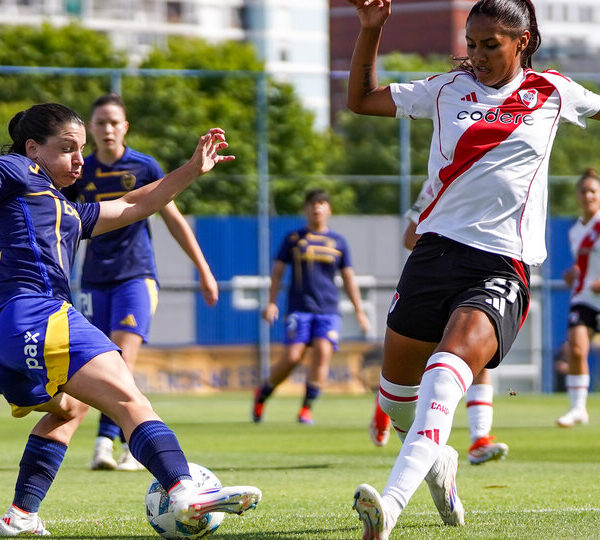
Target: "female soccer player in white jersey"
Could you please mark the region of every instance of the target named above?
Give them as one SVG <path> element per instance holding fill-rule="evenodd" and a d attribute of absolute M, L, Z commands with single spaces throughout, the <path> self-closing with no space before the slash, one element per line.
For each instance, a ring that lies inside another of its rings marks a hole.
<path fill-rule="evenodd" d="M 87 243 L 82 273 L 79 305 L 83 314 L 121 349 L 121 353 L 129 368 L 133 372 L 141 344 L 148 339 L 150 323 L 158 302 L 157 276 L 148 221 L 143 220 L 122 228 L 95 237 Z M 81 177 L 63 193 L 70 201 L 91 202 L 115 199 L 131 191 L 161 178 L 165 175 L 154 158 L 126 146 L 125 139 L 129 128 L 124 101 L 117 93 L 101 95 L 92 105 L 88 127 L 95 144 L 95 151 L 85 158 Z M 197 267 L 201 290 L 208 305 L 214 305 L 219 297 L 217 284 L 191 228 L 173 201 L 159 211 L 170 232 Z M 118 463 L 113 457 L 113 441 L 119 434 L 119 427 L 105 415 L 101 415 L 91 467 L 93 469 L 144 470 L 134 458 L 125 443 Z"/>
<path fill-rule="evenodd" d="M 581 216 L 569 231 L 569 241 L 575 264 L 565 272 L 564 279 L 572 289 L 568 319 L 568 359 L 569 365 L 566 384 L 571 406 L 570 410 L 555 421 L 561 427 L 571 427 L 577 424 L 587 424 L 589 419 L 586 402 L 590 380 L 588 362 L 591 337 L 600 330 L 600 178 L 594 169 L 588 169 L 580 178 L 576 186 L 576 197 L 581 210 Z"/>
<path fill-rule="evenodd" d="M 502 442 L 495 442 L 495 437 L 490 434 L 493 418 L 493 395 L 494 391 L 491 378 L 490 370 L 484 368 L 473 380 L 465 395 L 471 443 L 468 453 L 469 464 L 478 465 L 488 461 L 504 459 L 508 452 L 508 445 Z M 412 252 L 420 236 L 416 231 L 420 213 L 430 204 L 434 196 L 431 183 L 426 179 L 415 202 L 405 214 L 408 222 L 403 235 L 404 246 Z M 379 402 L 385 402 L 386 397 L 380 393 L 376 396 L 374 413 L 369 428 L 369 432 L 372 440 L 376 446 L 383 446 L 388 443 L 391 424 L 391 419 L 382 409 Z"/>
<path fill-rule="evenodd" d="M 38 515 L 38 509 L 58 471 L 72 436 L 91 405 L 116 421 L 123 431 L 133 456 L 147 468 L 170 494 L 173 513 L 188 522 L 209 511 L 242 512 L 255 506 L 261 496 L 260 490 L 251 486 L 226 487 L 213 493 L 199 492 L 193 486 L 187 462 L 174 433 L 161 421 L 137 387 L 116 346 L 99 330 L 72 307 L 68 281 L 74 254 L 80 238 L 88 238 L 131 224 L 160 210 L 198 176 L 208 172 L 217 164 L 235 158 L 217 154 L 227 146 L 223 130 L 214 128 L 201 138 L 193 155 L 188 162 L 159 181 L 151 183 L 114 200 L 82 204 L 69 202 L 59 191 L 73 183 L 80 174 L 83 163 L 82 150 L 86 141 L 85 127 L 78 115 L 63 105 L 49 103 L 35 106 L 15 115 L 8 126 L 13 143 L 8 154 L 0 157 L 0 329 L 0 391 L 11 406 L 13 416 L 22 417 L 33 411 L 46 413 L 32 430 L 22 457 L 12 505 L 0 521 L 0 536 L 15 536 L 23 534 L 49 535 Z"/>
<path fill-rule="evenodd" d="M 361 27 L 351 64 L 348 94 L 348 108 L 359 114 L 432 119 L 434 126 L 428 170 L 435 196 L 420 216 L 417 233 L 422 235 L 406 263 L 389 311 L 380 392 L 388 399 L 382 404 L 405 441 L 382 494 L 366 483 L 357 487 L 354 506 L 364 524 L 363 539 L 387 539 L 400 514 L 424 478 L 445 524 L 464 525 L 464 509 L 456 490 L 457 452 L 447 445 L 456 406 L 483 367 L 495 368 L 509 349 L 526 316 L 529 303 L 529 265 L 541 263 L 545 257 L 545 225 L 549 152 L 560 122 L 569 122 L 584 126 L 586 117 L 600 119 L 600 98 L 557 72 L 538 73 L 531 68 L 531 56 L 541 43 L 534 8 L 529 0 L 478 0 L 471 9 L 466 24 L 467 57 L 459 69 L 421 81 L 379 87 L 376 74 L 376 59 L 383 26 L 390 13 L 392 0 L 354 0 Z"/>

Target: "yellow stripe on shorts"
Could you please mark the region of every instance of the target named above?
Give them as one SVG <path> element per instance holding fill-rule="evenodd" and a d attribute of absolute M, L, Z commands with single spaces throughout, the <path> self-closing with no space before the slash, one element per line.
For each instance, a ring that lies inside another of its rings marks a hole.
<path fill-rule="evenodd" d="M 54 396 L 57 392 L 58 386 L 66 383 L 68 379 L 68 373 L 70 361 L 69 348 L 69 338 L 68 309 L 72 306 L 68 303 L 64 302 L 60 309 L 49 317 L 47 325 L 44 349 L 44 356 L 48 381 L 46 385 L 46 390 L 50 396 Z"/>
<path fill-rule="evenodd" d="M 145 280 L 149 296 L 150 302 L 151 313 L 153 316 L 157 308 L 158 302 L 158 289 L 156 281 L 150 278 L 145 278 Z"/>

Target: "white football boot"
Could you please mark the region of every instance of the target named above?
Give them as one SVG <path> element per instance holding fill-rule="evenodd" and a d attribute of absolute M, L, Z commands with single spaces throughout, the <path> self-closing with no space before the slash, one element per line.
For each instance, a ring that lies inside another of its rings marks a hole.
<path fill-rule="evenodd" d="M 558 426 L 567 428 L 572 427 L 577 424 L 588 424 L 589 420 L 589 416 L 588 412 L 584 409 L 570 409 L 566 414 L 558 418 L 556 422 Z"/>
<path fill-rule="evenodd" d="M 113 456 L 113 442 L 109 437 L 98 436 L 96 442 L 93 457 L 90 463 L 90 468 L 93 470 L 113 470 L 118 466 Z"/>
<path fill-rule="evenodd" d="M 427 483 L 434 502 L 444 523 L 448 525 L 456 526 L 465 524 L 464 513 L 462 502 L 458 495 L 456 487 L 456 475 L 458 464 L 458 454 L 456 450 L 446 444 L 432 468 L 425 477 Z"/>
<path fill-rule="evenodd" d="M 142 471 L 146 468 L 139 462 L 135 458 L 130 451 L 127 444 L 125 443 L 122 445 L 123 453 L 120 457 L 116 466 L 116 470 L 123 471 Z"/>
<path fill-rule="evenodd" d="M 200 491 L 184 481 L 169 492 L 170 497 L 169 508 L 174 514 L 176 520 L 186 523 L 190 523 L 204 515 L 210 512 L 223 512 L 241 514 L 247 510 L 255 508 L 262 497 L 261 489 L 251 486 L 234 486 L 208 489 Z"/>
<path fill-rule="evenodd" d="M 37 513 L 26 513 L 12 505 L 0 520 L 0 536 L 7 537 L 11 537 L 23 535 L 29 535 L 50 536 L 50 532 L 46 530 L 43 522 L 39 517 Z"/>
<path fill-rule="evenodd" d="M 361 484 L 356 488 L 353 507 L 357 512 L 364 526 L 363 531 L 362 540 L 388 540 L 394 525 L 386 514 L 381 497 L 375 488 L 367 484 Z"/>

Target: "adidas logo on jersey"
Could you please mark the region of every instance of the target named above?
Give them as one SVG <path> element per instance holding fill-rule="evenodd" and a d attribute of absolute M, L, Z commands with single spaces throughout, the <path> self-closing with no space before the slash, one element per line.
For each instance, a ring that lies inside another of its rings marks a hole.
<path fill-rule="evenodd" d="M 475 91 L 470 93 L 461 98 L 461 101 L 476 102 L 478 102 Z"/>
<path fill-rule="evenodd" d="M 133 327 L 133 328 L 137 327 L 137 322 L 133 314 L 129 314 L 128 316 L 119 321 L 119 324 L 123 326 Z"/>

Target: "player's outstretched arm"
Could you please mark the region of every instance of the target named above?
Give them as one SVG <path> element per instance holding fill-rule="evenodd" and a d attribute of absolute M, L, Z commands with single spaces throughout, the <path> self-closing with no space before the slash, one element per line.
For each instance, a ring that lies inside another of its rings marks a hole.
<path fill-rule="evenodd" d="M 200 288 L 204 299 L 208 306 L 214 306 L 218 300 L 218 285 L 206 260 L 200 246 L 192 229 L 177 207 L 174 201 L 172 201 L 159 211 L 170 233 L 193 262 L 198 270 L 200 280 Z"/>
<path fill-rule="evenodd" d="M 120 228 L 145 218 L 160 210 L 186 188 L 199 176 L 208 172 L 220 162 L 234 160 L 234 156 L 219 155 L 219 151 L 225 149 L 228 145 L 225 139 L 225 132 L 219 128 L 213 128 L 200 138 L 197 146 L 190 160 L 177 169 L 167 174 L 164 178 L 132 191 L 117 199 L 100 203 L 100 213 L 92 235 L 96 236 L 105 232 Z"/>
<path fill-rule="evenodd" d="M 357 39 L 351 63 L 348 88 L 347 104 L 349 109 L 359 114 L 382 116 L 395 116 L 396 108 L 389 87 L 379 87 L 376 70 L 376 59 L 383 26 L 391 11 L 391 0 L 349 0 L 350 3 L 356 6 L 357 12 L 361 25 L 361 30 Z"/>

